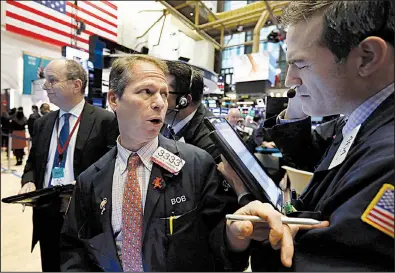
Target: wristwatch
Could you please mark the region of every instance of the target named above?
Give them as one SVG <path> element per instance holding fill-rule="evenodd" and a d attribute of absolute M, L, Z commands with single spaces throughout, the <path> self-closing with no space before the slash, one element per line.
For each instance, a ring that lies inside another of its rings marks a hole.
<path fill-rule="evenodd" d="M 254 196 L 249 192 L 244 192 L 238 195 L 238 203 L 240 206 L 244 206 L 251 202 L 255 200 Z"/>

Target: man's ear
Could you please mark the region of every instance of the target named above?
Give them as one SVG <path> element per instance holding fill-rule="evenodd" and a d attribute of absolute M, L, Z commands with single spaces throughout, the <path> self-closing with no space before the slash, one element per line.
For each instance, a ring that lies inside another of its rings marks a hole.
<path fill-rule="evenodd" d="M 358 73 L 361 77 L 365 77 L 369 76 L 373 73 L 380 69 L 384 62 L 385 58 L 387 54 L 388 47 L 385 41 L 378 37 L 373 36 L 365 39 L 359 44 L 358 49 L 359 59 L 357 65 Z"/>
<path fill-rule="evenodd" d="M 82 90 L 82 81 L 79 79 L 78 79 L 74 81 L 74 89 L 76 93 L 79 92 L 85 93 L 85 90 Z M 79 91 L 76 91 L 77 90 Z"/>
<path fill-rule="evenodd" d="M 191 104 L 192 100 L 192 95 L 190 94 L 188 94 L 187 97 L 188 104 Z"/>
<path fill-rule="evenodd" d="M 107 94 L 107 98 L 109 105 L 114 112 L 116 112 L 118 103 L 118 97 L 116 93 L 111 89 L 110 89 Z"/>

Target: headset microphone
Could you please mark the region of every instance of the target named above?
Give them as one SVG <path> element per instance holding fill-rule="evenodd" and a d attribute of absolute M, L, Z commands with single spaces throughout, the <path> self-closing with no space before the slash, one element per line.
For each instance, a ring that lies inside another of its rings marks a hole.
<path fill-rule="evenodd" d="M 287 91 L 287 96 L 288 98 L 292 98 L 295 97 L 296 93 L 295 89 L 292 88 Z"/>

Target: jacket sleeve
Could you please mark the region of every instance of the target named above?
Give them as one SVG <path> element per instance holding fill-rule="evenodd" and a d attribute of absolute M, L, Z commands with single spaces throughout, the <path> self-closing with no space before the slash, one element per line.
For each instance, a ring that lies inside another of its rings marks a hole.
<path fill-rule="evenodd" d="M 26 162 L 23 173 L 21 182 L 22 186 L 26 184 L 28 182 L 34 182 L 37 188 L 38 184 L 37 186 L 38 181 L 36 181 L 35 172 L 37 163 L 35 159 L 36 159 L 36 153 L 38 146 L 39 148 L 40 136 L 39 127 L 41 123 L 41 120 L 37 120 L 33 125 L 33 129 L 36 133 L 33 135 L 32 140 L 32 144 L 27 161 Z"/>
<path fill-rule="evenodd" d="M 89 193 L 84 193 L 82 187 L 81 175 L 77 180 L 67 214 L 60 235 L 60 249 L 61 271 L 85 272 L 90 271 L 96 271 L 94 265 L 89 258 L 85 249 L 84 244 L 80 238 L 80 233 L 88 218 L 89 211 L 89 206 L 84 206 L 84 202 L 83 198 L 90 196 Z"/>
<path fill-rule="evenodd" d="M 203 222 L 208 223 L 208 227 L 210 231 L 209 240 L 210 244 L 216 264 L 216 271 L 242 271 L 247 268 L 249 253 L 248 251 L 241 253 L 233 253 L 227 250 L 225 227 L 225 215 L 228 213 L 232 213 L 238 209 L 237 199 L 236 195 L 231 196 L 222 190 L 222 186 L 220 183 L 216 166 L 211 157 L 204 162 L 209 162 L 201 170 L 206 174 L 202 181 L 207 181 L 204 186 L 201 194 L 203 197 L 202 203 L 203 207 L 202 210 Z"/>
<path fill-rule="evenodd" d="M 317 165 L 319 164 L 325 153 L 332 143 L 336 130 L 340 128 L 340 123 L 342 119 L 333 120 L 320 125 L 315 130 L 311 131 L 311 119 L 310 117 L 303 120 L 281 124 L 276 124 L 276 118 L 269 119 L 265 123 L 265 129 L 280 150 L 283 156 L 284 165 L 307 171 L 313 172 Z"/>
<path fill-rule="evenodd" d="M 320 200 L 318 209 L 322 208 L 323 216 L 330 221 L 329 227 L 307 231 L 299 231 L 295 239 L 295 252 L 293 262 L 293 270 L 310 272 L 317 271 L 330 272 L 339 271 L 343 272 L 356 271 L 394 271 L 394 238 L 379 229 L 362 220 L 364 212 L 380 198 L 379 192 L 385 184 L 394 186 L 395 173 L 394 168 L 394 157 L 393 150 L 388 148 L 394 146 L 393 130 L 391 134 L 380 133 L 376 139 L 358 145 L 356 151 L 348 155 L 349 159 L 337 167 L 336 176 L 326 188 L 325 196 L 317 196 Z M 251 255 L 251 261 L 252 269 L 258 271 L 283 271 L 278 252 L 271 249 L 269 245 L 257 245 Z M 392 197 L 384 200 L 393 208 L 393 190 Z M 262 257 L 268 257 L 268 261 L 263 260 Z"/>

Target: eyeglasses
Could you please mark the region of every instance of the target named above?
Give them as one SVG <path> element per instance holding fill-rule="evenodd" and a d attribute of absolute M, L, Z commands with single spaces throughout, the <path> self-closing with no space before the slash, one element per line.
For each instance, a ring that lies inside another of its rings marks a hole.
<path fill-rule="evenodd" d="M 50 80 L 45 80 L 45 81 L 42 85 L 42 89 L 44 90 L 48 90 L 52 88 L 55 84 L 65 82 L 71 80 L 69 79 L 61 81 L 56 80 L 52 79 Z"/>

